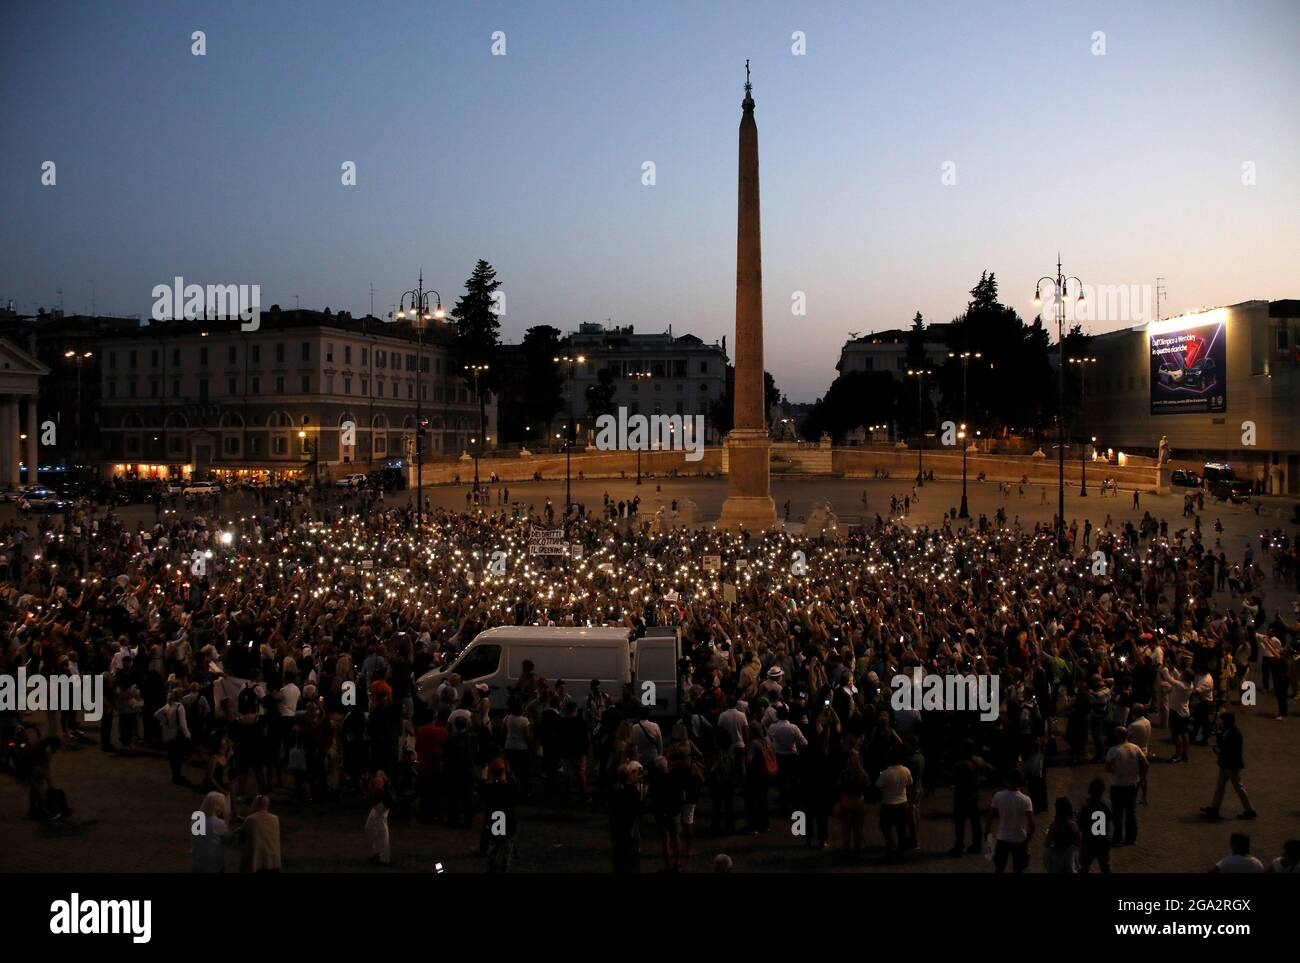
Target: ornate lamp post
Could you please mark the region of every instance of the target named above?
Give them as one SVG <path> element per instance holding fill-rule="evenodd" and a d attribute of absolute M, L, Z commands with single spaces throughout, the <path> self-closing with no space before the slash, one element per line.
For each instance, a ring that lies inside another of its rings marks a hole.
<path fill-rule="evenodd" d="M 1087 366 L 1098 361 L 1097 357 L 1080 357 L 1078 358 L 1070 358 L 1069 363 L 1080 365 L 1080 413 L 1079 417 L 1081 442 L 1081 480 L 1080 497 L 1087 497 L 1086 478 L 1086 459 L 1088 444 L 1088 439 L 1084 431 L 1085 415 Z"/>
<path fill-rule="evenodd" d="M 1077 293 L 1077 304 L 1084 302 L 1083 285 L 1078 277 L 1064 277 L 1058 253 L 1057 273 L 1055 277 L 1045 276 L 1039 279 L 1035 286 L 1033 301 L 1036 307 L 1041 306 L 1041 287 L 1045 280 L 1053 284 L 1053 299 L 1058 331 L 1058 412 L 1057 416 L 1058 468 L 1058 507 L 1056 533 L 1059 547 L 1064 533 L 1064 439 L 1063 435 L 1064 383 L 1065 358 L 1063 337 L 1065 302 L 1068 282 L 1074 281 Z"/>
<path fill-rule="evenodd" d="M 568 355 L 554 357 L 554 362 L 567 366 L 567 376 L 569 384 L 568 397 L 568 423 L 565 436 L 566 470 L 566 498 L 565 511 L 566 525 L 572 502 L 571 495 L 571 450 L 574 433 L 573 402 L 573 376 L 576 365 L 585 363 L 586 359 L 584 355 L 568 356 Z"/>
<path fill-rule="evenodd" d="M 923 386 L 925 377 L 933 373 L 929 369 L 909 370 L 907 372 L 908 376 L 916 378 L 918 387 L 918 464 L 917 487 L 922 487 L 924 483 L 923 458 L 924 433 L 923 428 Z"/>
<path fill-rule="evenodd" d="M 416 497 L 417 509 L 417 526 L 422 526 L 423 514 L 422 475 L 424 423 L 421 412 L 423 390 L 422 377 L 422 336 L 425 323 L 433 319 L 442 320 L 446 315 L 441 303 L 440 294 L 435 290 L 424 291 L 421 271 L 416 288 L 401 294 L 396 319 L 403 320 L 409 317 L 417 335 L 416 384 L 416 439 L 417 485 Z M 431 296 L 434 300 L 431 306 Z"/>
<path fill-rule="evenodd" d="M 636 485 L 642 485 L 641 468 L 641 447 L 636 448 Z M 631 373 L 631 377 L 635 378 L 641 381 L 647 381 L 653 376 L 651 370 L 647 369 Z"/>
<path fill-rule="evenodd" d="M 983 355 L 979 352 L 971 352 L 967 351 L 959 353 L 949 352 L 949 358 L 960 357 L 962 370 L 962 424 L 958 436 L 962 444 L 962 495 L 959 513 L 959 517 L 964 519 L 969 518 L 967 491 L 967 447 L 964 443 L 967 429 L 967 382 L 968 364 L 972 357 L 978 359 Z"/>
<path fill-rule="evenodd" d="M 489 369 L 488 364 L 472 364 L 464 366 L 464 370 L 472 376 L 475 395 L 478 401 L 480 418 L 479 423 L 478 442 L 474 456 L 474 493 L 477 500 L 480 486 L 479 462 L 484 440 L 484 404 L 482 395 L 479 390 L 479 376 L 486 373 Z"/>

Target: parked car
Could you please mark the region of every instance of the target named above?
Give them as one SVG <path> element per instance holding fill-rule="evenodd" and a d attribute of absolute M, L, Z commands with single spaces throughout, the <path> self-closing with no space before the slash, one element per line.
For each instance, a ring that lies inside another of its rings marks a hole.
<path fill-rule="evenodd" d="M 41 486 L 33 486 L 23 490 L 22 497 L 26 503 L 29 510 L 47 512 L 62 511 L 71 505 L 72 499 L 65 493 L 60 492 Z"/>
<path fill-rule="evenodd" d="M 222 489 L 221 484 L 215 481 L 193 481 L 185 485 L 181 493 L 186 496 L 198 496 L 219 495 Z"/>
<path fill-rule="evenodd" d="M 1213 497 L 1237 503 L 1248 501 L 1252 493 L 1252 485 L 1246 479 L 1221 479 L 1210 483 L 1209 488 L 1210 493 Z"/>
<path fill-rule="evenodd" d="M 1201 479 L 1194 472 L 1182 470 L 1174 470 L 1171 475 L 1171 481 L 1172 485 L 1183 487 L 1200 487 L 1201 483 Z"/>
<path fill-rule="evenodd" d="M 362 473 L 355 473 L 341 477 L 335 481 L 335 486 L 341 488 L 358 488 L 364 486 L 367 482 L 367 476 Z"/>

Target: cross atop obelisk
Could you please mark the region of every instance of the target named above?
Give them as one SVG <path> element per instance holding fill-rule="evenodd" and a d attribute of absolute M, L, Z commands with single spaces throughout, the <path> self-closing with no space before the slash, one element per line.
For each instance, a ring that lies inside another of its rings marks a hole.
<path fill-rule="evenodd" d="M 777 527 L 775 505 L 770 494 L 769 442 L 764 402 L 763 325 L 758 143 L 748 59 L 739 139 L 734 426 L 728 437 L 728 492 L 718 524 L 727 529 L 759 531 Z"/>

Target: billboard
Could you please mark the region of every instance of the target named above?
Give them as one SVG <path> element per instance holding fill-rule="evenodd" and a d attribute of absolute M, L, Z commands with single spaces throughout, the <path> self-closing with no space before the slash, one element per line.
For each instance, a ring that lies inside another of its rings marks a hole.
<path fill-rule="evenodd" d="M 1164 331 L 1149 335 L 1150 357 L 1150 413 L 1154 415 L 1196 413 L 1220 413 L 1226 411 L 1226 321 Z"/>

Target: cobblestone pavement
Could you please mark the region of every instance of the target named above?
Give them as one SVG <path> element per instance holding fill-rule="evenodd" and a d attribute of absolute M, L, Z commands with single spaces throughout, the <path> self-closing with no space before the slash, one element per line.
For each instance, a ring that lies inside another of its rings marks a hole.
<path fill-rule="evenodd" d="M 95 871 L 172 872 L 188 870 L 189 816 L 201 800 L 198 791 L 172 786 L 163 756 L 143 750 L 127 756 L 101 753 L 93 725 L 82 745 L 58 754 L 55 781 L 66 790 L 75 813 L 67 825 L 43 826 L 25 820 L 26 792 L 11 776 L 0 777 L 0 871 Z M 1249 824 L 1231 818 L 1239 808 L 1229 792 L 1222 822 L 1208 825 L 1197 817 L 1197 808 L 1208 803 L 1216 773 L 1210 749 L 1193 747 L 1189 765 L 1170 765 L 1166 731 L 1156 729 L 1149 805 L 1139 809 L 1140 832 L 1137 846 L 1117 850 L 1112 861 L 1117 872 L 1202 872 L 1227 852 L 1227 834 L 1242 828 L 1251 834 L 1254 853 L 1265 859 L 1278 855 L 1284 839 L 1300 837 L 1300 722 L 1294 714 L 1285 722 L 1274 721 L 1271 696 L 1258 707 L 1236 709 L 1246 744 L 1245 783 L 1260 817 Z M 281 815 L 285 871 L 433 872 L 439 862 L 447 872 L 482 872 L 485 862 L 473 854 L 478 833 L 392 817 L 394 866 L 379 869 L 367 862 L 363 828 L 366 812 L 361 802 L 315 807 L 299 806 L 283 791 L 276 793 L 273 809 Z M 921 849 L 902 865 L 884 864 L 880 832 L 869 817 L 867 857 L 859 864 L 844 864 L 834 850 L 808 850 L 775 815 L 770 833 L 760 836 L 712 836 L 708 799 L 701 800 L 692 870 L 703 871 L 714 854 L 729 853 L 739 871 L 796 872 L 992 872 L 990 865 L 977 855 L 954 859 L 944 855 L 952 842 L 950 791 L 942 789 L 922 803 Z M 603 872 L 610 868 L 607 817 L 599 808 L 538 804 L 522 808 L 516 871 Z M 869 514 L 887 508 L 890 493 L 911 493 L 910 483 L 897 480 L 773 480 L 779 512 L 787 498 L 795 520 L 815 501 L 827 500 L 845 517 L 861 514 L 861 492 L 867 491 Z M 1208 531 L 1216 516 L 1224 521 L 1224 549 L 1235 562 L 1262 527 L 1288 526 L 1291 501 L 1264 498 L 1260 517 L 1250 508 L 1207 505 L 1201 521 Z M 1116 521 L 1139 517 L 1145 508 L 1181 527 L 1181 495 L 1142 496 L 1140 509 L 1131 510 L 1132 496 L 1081 499 L 1067 491 L 1067 518 L 1091 518 L 1096 526 L 1109 512 Z M 641 487 L 644 516 L 658 498 L 691 497 L 706 518 L 715 516 L 725 494 L 725 479 L 648 480 Z M 1001 502 L 1026 525 L 1050 519 L 1056 494 L 1049 488 L 1046 507 L 1036 486 L 1024 496 L 999 496 L 995 484 L 970 484 L 971 512 L 992 514 Z M 960 482 L 927 483 L 910 521 L 934 523 L 960 499 Z M 1049 798 L 1067 794 L 1077 805 L 1100 764 L 1049 769 Z M 630 480 L 574 481 L 574 498 L 596 507 L 607 489 L 616 500 L 638 491 Z M 562 505 L 563 480 L 511 486 L 511 497 L 541 506 L 547 497 Z M 642 868 L 648 872 L 661 866 L 652 820 L 643 823 Z M 1292 589 L 1269 585 L 1262 592 L 1266 609 L 1290 608 L 1297 595 Z M 464 489 L 429 488 L 432 504 L 464 509 Z M 1040 845 L 1047 818 L 1042 816 L 1029 869 L 1041 872 Z M 132 506 L 125 514 L 152 517 L 152 511 Z"/>

